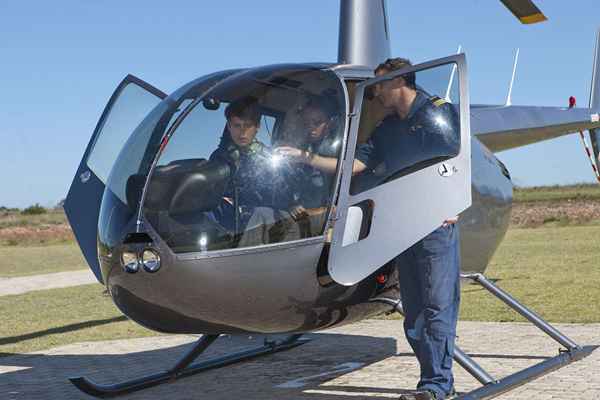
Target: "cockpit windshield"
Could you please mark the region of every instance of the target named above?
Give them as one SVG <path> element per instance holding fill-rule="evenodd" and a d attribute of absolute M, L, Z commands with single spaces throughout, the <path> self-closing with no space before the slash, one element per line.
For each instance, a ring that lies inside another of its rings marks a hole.
<path fill-rule="evenodd" d="M 276 66 L 249 70 L 235 74 L 222 81 L 207 92 L 200 93 L 192 87 L 179 100 L 178 113 L 171 121 L 148 181 L 143 206 L 143 216 L 175 253 L 221 250 L 284 242 L 322 235 L 335 184 L 334 178 L 342 144 L 346 109 L 344 90 L 340 80 L 333 72 L 312 67 Z M 316 159 L 327 164 L 324 168 L 315 168 Z"/>

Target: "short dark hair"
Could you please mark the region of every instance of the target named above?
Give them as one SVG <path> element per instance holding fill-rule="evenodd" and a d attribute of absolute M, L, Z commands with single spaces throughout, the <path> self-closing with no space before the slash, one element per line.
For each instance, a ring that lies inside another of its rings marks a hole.
<path fill-rule="evenodd" d="M 407 67 L 412 66 L 411 60 L 404 58 L 398 57 L 396 58 L 389 58 L 375 68 L 375 73 L 382 71 L 392 72 Z M 406 74 L 402 75 L 402 77 L 408 86 L 412 88 L 412 89 L 416 89 L 416 77 L 414 71 Z"/>
<path fill-rule="evenodd" d="M 303 108 L 303 110 L 312 109 L 320 110 L 327 118 L 331 118 L 335 116 L 338 112 L 338 107 L 334 99 L 328 97 L 322 96 L 311 96 Z"/>
<path fill-rule="evenodd" d="M 258 103 L 256 99 L 252 97 L 245 97 L 232 101 L 225 109 L 225 116 L 228 121 L 233 117 L 237 117 L 244 120 L 248 120 L 254 122 L 257 127 L 260 123 L 260 119 L 261 115 L 258 107 Z"/>

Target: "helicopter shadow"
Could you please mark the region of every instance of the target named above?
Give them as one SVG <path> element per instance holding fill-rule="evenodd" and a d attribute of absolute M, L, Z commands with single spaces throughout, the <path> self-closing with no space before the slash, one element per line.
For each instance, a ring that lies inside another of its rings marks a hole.
<path fill-rule="evenodd" d="M 131 394 L 118 397 L 122 399 L 231 399 L 235 398 L 254 399 L 313 399 L 317 400 L 396 397 L 408 391 L 416 382 L 407 382 L 398 374 L 398 383 L 407 387 L 391 388 L 361 387 L 361 377 L 355 380 L 350 377 L 352 373 L 362 374 L 367 367 L 397 355 L 396 339 L 392 337 L 379 337 L 331 333 L 305 334 L 311 341 L 296 348 L 213 370 Z M 47 352 L 47 354 L 13 354 L 0 358 L 0 398 L 11 400 L 37 398 L 68 399 L 90 399 L 94 398 L 79 391 L 68 382 L 69 377 L 84 376 L 100 384 L 111 384 L 162 371 L 171 367 L 191 347 L 190 336 L 164 336 L 159 338 L 134 339 L 127 341 L 88 343 L 76 345 L 76 350 L 69 350 L 72 346 Z M 264 336 L 227 336 L 220 337 L 198 360 L 227 354 L 236 351 L 262 345 Z M 367 382 L 377 382 L 377 376 L 371 376 Z M 327 383 L 341 377 L 341 385 L 335 380 L 330 387 Z"/>

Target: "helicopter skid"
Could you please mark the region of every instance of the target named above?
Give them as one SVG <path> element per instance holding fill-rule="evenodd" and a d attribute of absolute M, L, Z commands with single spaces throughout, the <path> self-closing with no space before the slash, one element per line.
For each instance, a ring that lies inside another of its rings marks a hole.
<path fill-rule="evenodd" d="M 564 347 L 559 350 L 559 354 L 534 365 L 498 380 L 493 377 L 468 355 L 457 346 L 455 346 L 453 358 L 465 370 L 482 384 L 480 388 L 459 395 L 453 399 L 458 400 L 468 400 L 491 399 L 525 384 L 533 380 L 587 357 L 600 346 L 580 346 L 572 340 L 560 332 L 537 314 L 530 310 L 502 289 L 495 285 L 481 273 L 461 275 L 461 278 L 471 280 L 480 285 L 491 294 L 499 299 L 512 309 L 521 315 L 544 333 Z M 397 312 L 404 316 L 401 300 L 379 297 L 370 301 L 385 303 L 392 306 L 392 312 Z"/>
<path fill-rule="evenodd" d="M 89 395 L 100 398 L 110 398 L 138 391 L 206 371 L 222 367 L 261 356 L 291 349 L 306 343 L 311 339 L 300 339 L 301 334 L 295 334 L 281 341 L 271 342 L 265 341 L 263 346 L 237 352 L 228 355 L 216 357 L 192 364 L 193 360 L 202 354 L 220 335 L 205 335 L 201 337 L 190 351 L 170 370 L 141 377 L 115 384 L 104 385 L 96 383 L 84 377 L 69 378 L 70 382 L 83 392 Z"/>
<path fill-rule="evenodd" d="M 501 379 L 487 384 L 470 392 L 459 395 L 455 400 L 467 400 L 490 399 L 500 395 L 518 387 L 524 384 L 582 359 L 590 355 L 599 346 L 585 346 L 575 348 L 568 350 L 561 350 L 558 355 Z"/>

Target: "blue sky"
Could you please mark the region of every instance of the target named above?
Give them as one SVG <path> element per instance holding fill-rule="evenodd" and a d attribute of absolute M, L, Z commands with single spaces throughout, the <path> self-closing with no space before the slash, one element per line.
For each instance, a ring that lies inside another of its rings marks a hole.
<path fill-rule="evenodd" d="M 20 2 L 0 1 L 0 183 L 0 205 L 22 207 L 37 202 L 50 206 L 65 196 L 95 124 L 113 90 L 126 74 L 132 73 L 168 93 L 196 77 L 217 70 L 282 62 L 335 61 L 337 56 L 338 0 L 274 1 L 270 0 L 205 2 L 184 0 L 172 3 L 155 1 L 96 1 Z M 466 52 L 470 74 L 471 98 L 474 103 L 503 103 L 507 92 L 515 49 L 520 46 L 521 51 L 512 104 L 564 106 L 570 94 L 576 96 L 580 105 L 587 105 L 592 69 L 593 49 L 600 16 L 597 0 L 580 0 L 576 2 L 536 1 L 550 21 L 533 26 L 523 26 L 498 2 L 488 0 L 434 1 L 387 0 L 393 55 L 410 57 L 415 63 L 449 55 L 461 44 Z M 560 184 L 595 181 L 578 136 L 572 135 L 498 154 L 520 185 Z"/>

